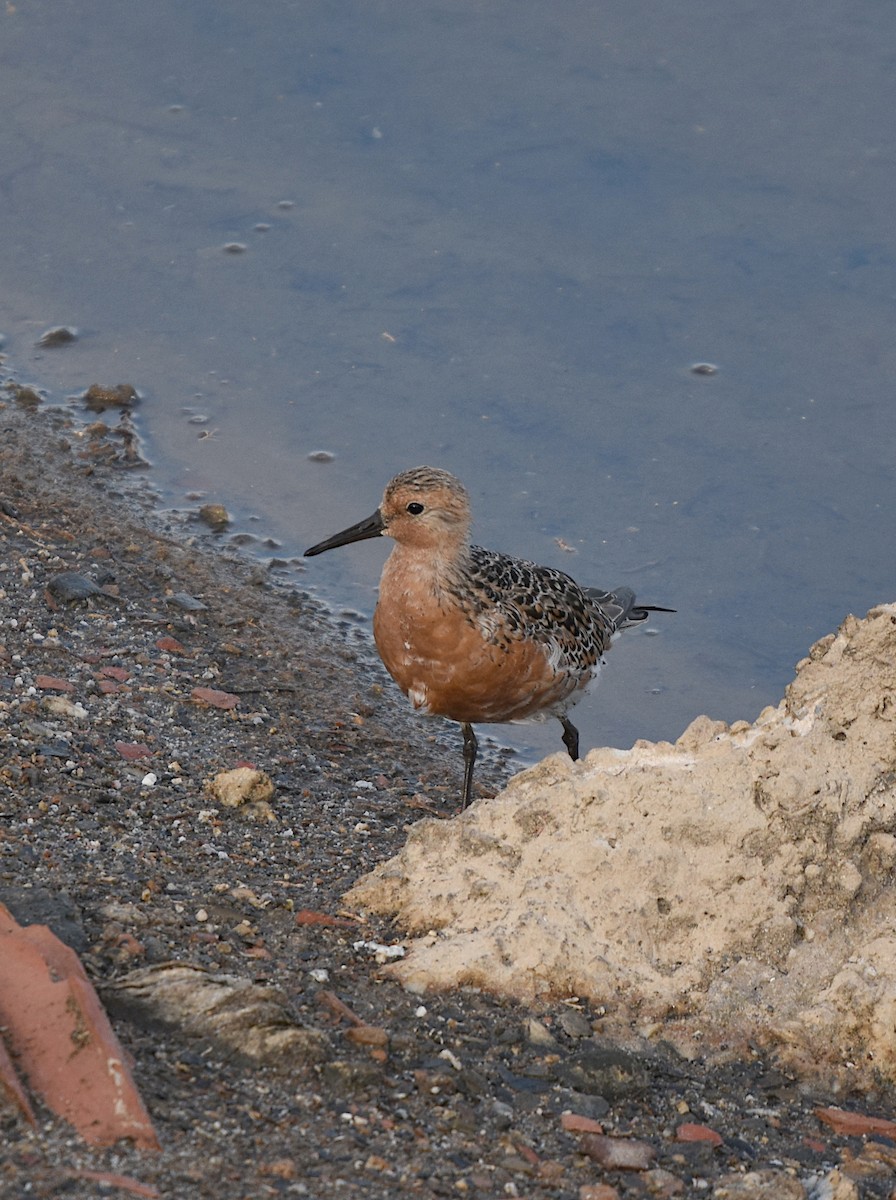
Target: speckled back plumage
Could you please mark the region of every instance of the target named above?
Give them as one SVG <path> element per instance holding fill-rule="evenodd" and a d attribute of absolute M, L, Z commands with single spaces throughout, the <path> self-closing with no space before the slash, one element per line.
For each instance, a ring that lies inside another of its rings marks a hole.
<path fill-rule="evenodd" d="M 451 572 L 449 588 L 458 606 L 476 622 L 489 643 L 505 649 L 510 642 L 524 638 L 541 644 L 555 671 L 570 676 L 570 691 L 586 682 L 610 645 L 612 635 L 622 627 L 646 619 L 647 613 L 633 608 L 635 596 L 628 588 L 614 593 L 582 588 L 565 572 L 471 545 L 467 556 L 458 562 L 456 572 Z"/>

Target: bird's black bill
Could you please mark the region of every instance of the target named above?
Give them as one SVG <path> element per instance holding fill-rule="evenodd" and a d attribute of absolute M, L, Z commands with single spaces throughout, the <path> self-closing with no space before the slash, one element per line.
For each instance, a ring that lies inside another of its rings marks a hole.
<path fill-rule="evenodd" d="M 322 541 L 304 552 L 305 557 L 315 556 L 328 550 L 359 541 L 379 536 L 383 533 L 385 525 L 379 509 L 369 517 Z"/>
<path fill-rule="evenodd" d="M 629 618 L 637 621 L 646 619 L 646 615 L 652 612 L 678 613 L 678 610 L 659 606 L 645 605 L 636 605 L 629 613 Z"/>

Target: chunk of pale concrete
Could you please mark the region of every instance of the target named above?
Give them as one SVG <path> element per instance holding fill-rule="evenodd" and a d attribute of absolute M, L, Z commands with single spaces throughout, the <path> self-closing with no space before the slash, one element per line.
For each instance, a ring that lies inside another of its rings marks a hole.
<path fill-rule="evenodd" d="M 896 1077 L 896 604 L 853 618 L 812 648 L 778 706 L 765 709 L 753 724 L 696 719 L 675 744 L 638 742 L 629 750 L 599 749 L 577 764 L 558 754 L 516 777 L 499 797 L 477 803 L 453 821 L 419 821 L 401 852 L 358 883 L 346 897 L 350 905 L 392 915 L 417 936 L 406 959 L 385 969 L 415 990 L 470 984 L 531 1001 L 558 995 L 585 996 L 606 1009 L 605 1029 L 670 1039 L 687 1053 L 760 1044 L 794 1070 L 851 1086 Z"/>

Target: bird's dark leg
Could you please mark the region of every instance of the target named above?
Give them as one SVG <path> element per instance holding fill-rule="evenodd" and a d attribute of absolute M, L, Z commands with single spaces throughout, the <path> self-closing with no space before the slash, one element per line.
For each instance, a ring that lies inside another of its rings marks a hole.
<path fill-rule="evenodd" d="M 478 744 L 472 725 L 463 721 L 461 725 L 463 737 L 464 777 L 461 811 L 465 810 L 471 800 L 473 773 Z"/>
<path fill-rule="evenodd" d="M 570 756 L 574 760 L 578 760 L 579 756 L 579 733 L 577 729 L 565 716 L 560 716 L 560 720 L 564 730 L 562 738 Z"/>

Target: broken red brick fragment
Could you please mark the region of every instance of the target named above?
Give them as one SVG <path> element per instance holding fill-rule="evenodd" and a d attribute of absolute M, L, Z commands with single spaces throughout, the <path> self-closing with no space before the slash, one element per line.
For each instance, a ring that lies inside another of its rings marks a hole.
<path fill-rule="evenodd" d="M 76 954 L 43 925 L 22 927 L 0 903 L 0 1020 L 8 1047 L 30 1087 L 58 1115 L 68 1121 L 88 1143 L 105 1146 L 127 1138 L 140 1148 L 159 1149 L 158 1139 L 125 1060 L 125 1056 L 99 1000 Z"/>

